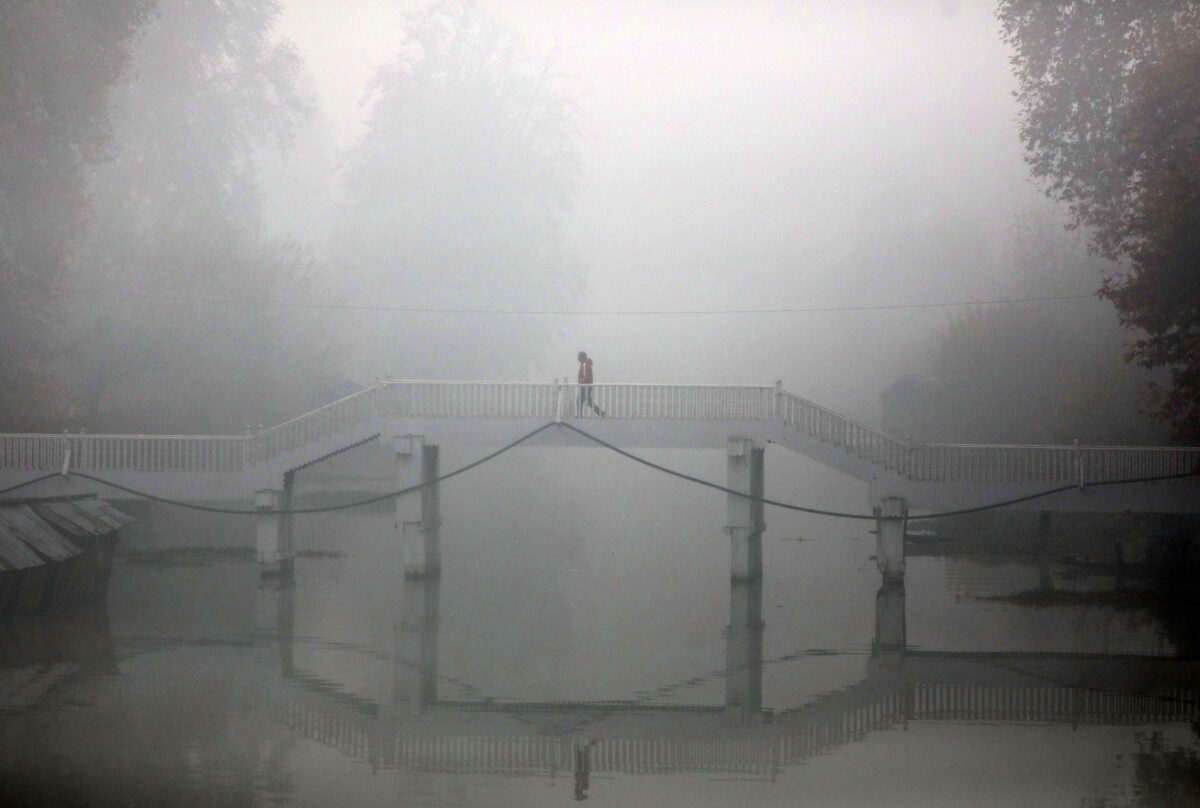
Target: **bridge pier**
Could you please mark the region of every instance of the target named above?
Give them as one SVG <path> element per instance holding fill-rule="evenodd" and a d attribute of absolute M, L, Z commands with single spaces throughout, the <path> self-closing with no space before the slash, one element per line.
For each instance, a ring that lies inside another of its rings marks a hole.
<path fill-rule="evenodd" d="M 884 584 L 903 584 L 905 571 L 905 549 L 904 545 L 907 516 L 907 504 L 904 499 L 896 497 L 884 497 L 873 510 L 876 517 L 877 549 L 876 555 L 878 568 L 881 572 Z"/>
<path fill-rule="evenodd" d="M 743 722 L 758 719 L 762 713 L 763 636 L 765 624 L 762 618 L 762 580 L 733 583 L 730 594 L 730 621 L 726 633 L 725 714 L 730 722 Z"/>
<path fill-rule="evenodd" d="M 440 571 L 440 498 L 439 485 L 433 482 L 416 491 L 396 497 L 395 506 L 395 523 L 399 536 L 404 575 L 407 579 L 438 575 Z M 423 435 L 395 436 L 393 443 L 397 461 L 397 487 L 406 488 L 435 480 L 439 475 L 439 446 L 426 444 Z"/>
<path fill-rule="evenodd" d="M 272 513 L 268 512 L 291 509 L 294 478 L 294 473 L 289 472 L 284 475 L 282 489 L 260 489 L 255 492 L 255 509 L 261 512 L 255 516 L 256 526 L 256 554 L 260 575 L 268 577 L 289 575 L 292 571 L 294 555 L 291 514 Z"/>
<path fill-rule="evenodd" d="M 727 497 L 727 523 L 725 530 L 731 541 L 731 578 L 735 581 L 746 581 L 762 579 L 762 555 L 761 536 L 765 527 L 762 502 L 731 493 Z M 764 449 L 750 439 L 732 438 L 727 441 L 727 488 L 761 499 L 764 492 Z"/>

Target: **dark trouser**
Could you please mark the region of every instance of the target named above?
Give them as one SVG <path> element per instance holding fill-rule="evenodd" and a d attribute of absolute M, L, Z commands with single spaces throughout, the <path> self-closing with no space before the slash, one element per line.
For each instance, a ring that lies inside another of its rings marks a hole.
<path fill-rule="evenodd" d="M 585 405 L 589 406 L 595 414 L 601 415 L 602 411 L 597 407 L 592 398 L 592 386 L 589 384 L 581 384 L 579 388 L 579 398 L 577 410 L 579 416 L 583 414 Z"/>

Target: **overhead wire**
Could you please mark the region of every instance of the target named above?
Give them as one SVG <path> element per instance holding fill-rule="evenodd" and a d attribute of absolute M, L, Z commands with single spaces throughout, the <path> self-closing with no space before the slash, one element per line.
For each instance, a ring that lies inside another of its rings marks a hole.
<path fill-rule="evenodd" d="M 239 299 L 176 295 L 158 293 L 78 288 L 65 288 L 68 293 L 143 299 L 164 302 L 181 302 L 227 306 L 250 306 L 356 312 L 458 315 L 526 316 L 707 316 L 832 313 L 931 309 L 991 305 L 1003 305 L 1078 300 L 1096 298 L 1095 293 L 931 302 L 866 305 L 705 309 L 519 309 L 401 306 L 340 303 L 319 303 L 295 301 Z"/>

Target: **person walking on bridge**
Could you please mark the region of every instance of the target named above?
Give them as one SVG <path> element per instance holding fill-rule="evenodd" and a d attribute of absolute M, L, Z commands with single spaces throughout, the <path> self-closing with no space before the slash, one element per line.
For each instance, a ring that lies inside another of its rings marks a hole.
<path fill-rule="evenodd" d="M 577 410 L 577 417 L 583 417 L 585 404 L 590 406 L 593 412 L 600 417 L 604 417 L 604 411 L 595 404 L 593 398 L 593 362 L 584 351 L 580 351 L 577 358 L 580 364 L 578 373 L 579 395 Z"/>

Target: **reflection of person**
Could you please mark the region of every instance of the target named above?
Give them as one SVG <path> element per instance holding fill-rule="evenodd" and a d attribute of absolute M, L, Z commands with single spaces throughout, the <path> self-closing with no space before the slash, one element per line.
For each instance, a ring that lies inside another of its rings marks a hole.
<path fill-rule="evenodd" d="M 577 746 L 575 750 L 575 782 L 574 797 L 576 801 L 586 800 L 588 796 L 586 792 L 590 784 L 590 749 L 595 744 L 595 740 L 590 740 L 586 746 Z"/>
<path fill-rule="evenodd" d="M 590 407 L 596 415 L 603 417 L 604 413 L 594 402 L 592 397 L 593 387 L 593 362 L 584 351 L 580 351 L 577 358 L 580 363 L 578 374 L 579 394 L 577 409 L 577 414 L 582 417 L 585 404 Z"/>

